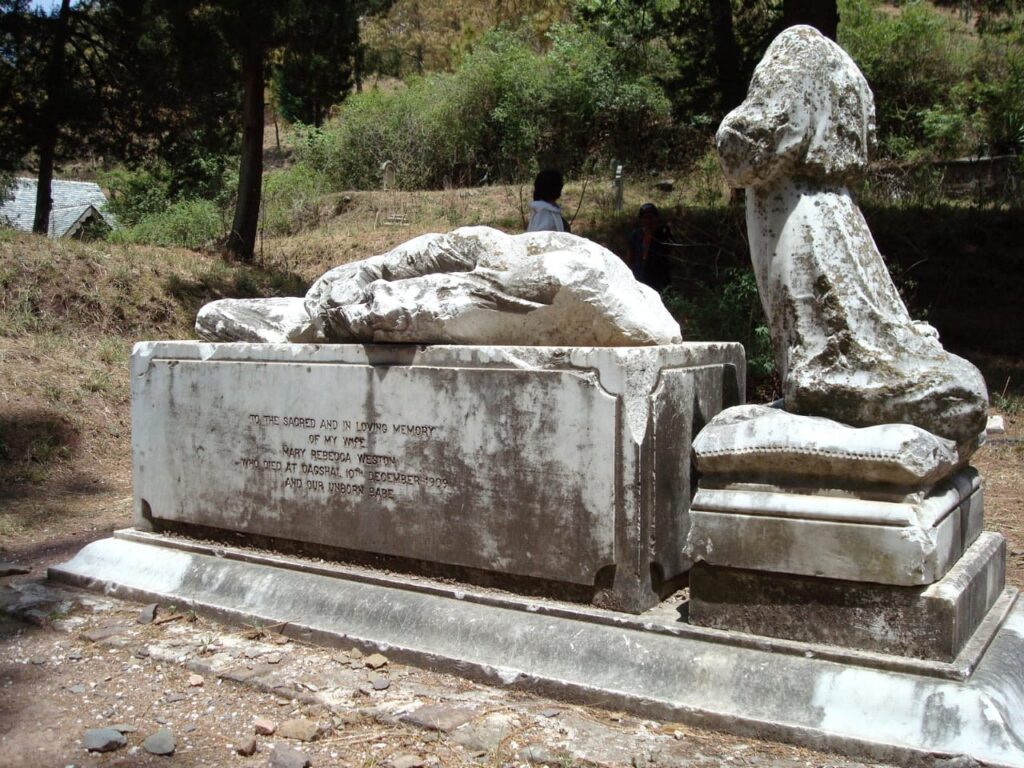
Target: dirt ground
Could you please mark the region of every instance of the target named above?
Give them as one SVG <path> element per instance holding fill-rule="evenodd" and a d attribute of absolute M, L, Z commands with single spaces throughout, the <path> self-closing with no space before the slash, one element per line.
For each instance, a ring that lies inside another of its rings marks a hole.
<path fill-rule="evenodd" d="M 356 652 L 328 650 L 290 640 L 263 629 L 224 626 L 162 606 L 152 624 L 138 623 L 140 606 L 46 583 L 45 567 L 66 560 L 84 544 L 130 523 L 130 486 L 126 475 L 103 475 L 101 456 L 94 468 L 78 466 L 79 476 L 99 479 L 77 485 L 65 478 L 46 492 L 9 496 L 0 502 L 0 512 L 10 523 L 3 538 L 0 558 L 26 567 L 30 573 L 0 579 L 0 712 L 0 766 L 267 766 L 277 748 L 297 749 L 317 766 L 515 766 L 519 765 L 694 766 L 858 766 L 855 761 L 780 744 L 739 738 L 671 723 L 662 723 L 494 688 L 386 661 L 376 668 Z M 987 527 L 1008 537 L 1008 582 L 1024 586 L 1024 418 L 1007 415 L 1007 434 L 992 436 L 973 461 L 984 475 Z M 125 745 L 110 753 L 87 752 L 82 743 L 88 728 L 124 727 Z M 173 756 L 159 757 L 146 752 L 143 742 L 160 728 L 169 729 L 176 744 Z M 255 735 L 254 725 L 261 717 L 277 728 L 273 735 Z M 237 749 L 254 737 L 259 751 L 249 758 L 238 755 Z M 435 707 L 436 721 L 415 717 L 418 707 Z M 315 734 L 313 741 L 282 737 L 281 728 L 303 737 Z"/>

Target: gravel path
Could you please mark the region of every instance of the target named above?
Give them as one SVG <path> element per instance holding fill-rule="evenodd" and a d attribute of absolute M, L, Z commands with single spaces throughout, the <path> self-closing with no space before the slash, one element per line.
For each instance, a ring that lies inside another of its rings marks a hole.
<path fill-rule="evenodd" d="M 290 640 L 269 628 L 224 626 L 176 611 L 173 606 L 146 607 L 46 583 L 30 576 L 10 576 L 0 583 L 0 766 L 302 766 L 374 766 L 400 768 L 423 766 L 756 766 L 786 768 L 829 766 L 852 768 L 865 764 L 793 747 L 648 720 L 496 688 L 393 663 L 381 654 L 366 656 L 355 650 L 330 650 Z M 113 729 L 114 747 L 110 752 L 87 752 L 85 742 L 112 734 L 93 729 Z M 168 750 L 171 756 L 152 754 L 146 747 Z"/>

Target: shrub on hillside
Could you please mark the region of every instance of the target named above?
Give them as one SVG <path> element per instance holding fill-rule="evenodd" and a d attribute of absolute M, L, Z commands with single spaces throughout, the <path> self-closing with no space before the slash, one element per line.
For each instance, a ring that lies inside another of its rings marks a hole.
<path fill-rule="evenodd" d="M 406 87 L 389 91 L 375 90 L 353 96 L 341 108 L 338 119 L 322 130 L 303 129 L 297 150 L 299 161 L 324 174 L 334 188 L 371 188 L 379 185 L 381 164 L 389 160 L 398 168 L 398 183 L 405 188 L 436 188 L 449 184 L 467 185 L 489 180 L 525 178 L 537 165 L 556 164 L 568 172 L 580 168 L 588 157 L 600 155 L 641 162 L 647 159 L 650 141 L 669 126 L 669 102 L 650 78 L 617 70 L 604 40 L 569 25 L 553 32 L 551 51 L 540 55 L 519 38 L 506 32 L 495 32 L 453 72 L 411 79 Z"/>
<path fill-rule="evenodd" d="M 882 8 L 877 0 L 842 0 L 840 7 L 839 39 L 861 68 L 875 94 L 880 149 L 882 158 L 911 159 L 1022 151 L 1024 147 L 1024 13 L 1006 15 L 1001 24 L 989 24 L 977 30 L 923 2 L 906 3 L 897 14 Z"/>
<path fill-rule="evenodd" d="M 109 239 L 114 242 L 129 243 L 138 243 L 168 247 L 181 246 L 194 249 L 211 244 L 223 235 L 226 229 L 220 208 L 213 201 L 197 199 L 173 202 L 161 211 L 144 215 L 135 225 L 112 231 Z"/>
<path fill-rule="evenodd" d="M 264 174 L 260 226 L 261 231 L 268 235 L 287 235 L 295 233 L 305 226 L 318 223 L 319 202 L 326 189 L 325 177 L 309 165 L 299 164 L 285 170 Z"/>

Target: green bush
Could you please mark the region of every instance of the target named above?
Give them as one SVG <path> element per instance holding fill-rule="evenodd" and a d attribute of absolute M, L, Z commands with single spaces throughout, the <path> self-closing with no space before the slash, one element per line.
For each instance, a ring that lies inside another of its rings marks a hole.
<path fill-rule="evenodd" d="M 318 203 L 326 188 L 324 176 L 307 164 L 300 164 L 282 171 L 271 171 L 264 174 L 260 227 L 268 235 L 284 235 L 293 234 L 305 226 L 314 225 L 320 220 Z"/>
<path fill-rule="evenodd" d="M 779 396 L 779 385 L 769 328 L 766 324 L 754 275 L 749 268 L 730 267 L 724 273 L 721 281 L 713 286 L 701 284 L 693 294 L 684 296 L 670 286 L 662 292 L 663 302 L 680 324 L 684 339 L 692 341 L 735 341 L 744 344 L 747 363 L 748 393 L 761 400 L 770 400 Z"/>
<path fill-rule="evenodd" d="M 839 39 L 858 64 L 874 91 L 881 158 L 907 160 L 956 157 L 961 155 L 1018 152 L 1024 147 L 1024 13 L 1005 15 L 1001 24 L 990 23 L 975 29 L 921 1 L 903 3 L 898 13 L 881 9 L 879 0 L 840 0 Z"/>
<path fill-rule="evenodd" d="M 597 36 L 567 25 L 553 31 L 551 52 L 541 55 L 515 35 L 501 31 L 490 34 L 456 71 L 411 79 L 404 88 L 387 91 L 375 90 L 353 96 L 342 105 L 338 119 L 321 130 L 302 129 L 297 149 L 298 160 L 324 176 L 334 189 L 378 187 L 382 164 L 389 160 L 397 167 L 399 185 L 405 188 L 437 188 L 448 184 L 467 185 L 489 180 L 519 180 L 540 165 L 554 165 L 568 172 L 581 168 L 588 157 L 602 155 L 622 160 L 645 159 L 654 136 L 669 129 L 669 104 L 662 91 L 649 78 L 616 70 L 608 45 Z"/>
<path fill-rule="evenodd" d="M 208 245 L 223 235 L 226 228 L 220 209 L 213 201 L 196 199 L 174 202 L 161 211 L 143 216 L 132 226 L 114 230 L 109 237 L 115 242 L 141 243 L 166 247 L 179 246 L 193 249 Z"/>
<path fill-rule="evenodd" d="M 120 226 L 130 228 L 138 224 L 143 218 L 164 211 L 171 202 L 171 175 L 164 165 L 157 165 L 146 169 L 129 169 L 122 167 L 115 168 L 103 174 L 100 180 L 101 185 L 109 190 L 107 210 L 115 216 Z"/>

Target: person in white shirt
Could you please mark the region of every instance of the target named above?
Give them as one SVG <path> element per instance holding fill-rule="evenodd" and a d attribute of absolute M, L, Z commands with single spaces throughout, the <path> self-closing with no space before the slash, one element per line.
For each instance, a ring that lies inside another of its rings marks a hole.
<path fill-rule="evenodd" d="M 563 182 L 562 174 L 556 169 L 544 169 L 536 176 L 534 184 L 533 201 L 530 205 L 531 215 L 527 231 L 552 231 L 569 232 L 569 226 L 562 215 L 562 210 L 557 204 L 557 200 L 561 197 Z"/>

